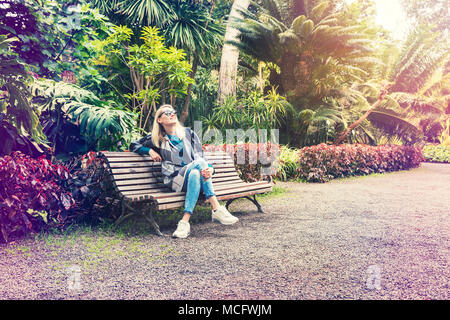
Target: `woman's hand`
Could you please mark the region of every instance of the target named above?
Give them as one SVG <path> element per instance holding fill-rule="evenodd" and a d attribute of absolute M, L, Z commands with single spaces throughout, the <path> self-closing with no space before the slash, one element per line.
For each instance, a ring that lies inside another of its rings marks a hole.
<path fill-rule="evenodd" d="M 155 151 L 152 149 L 150 149 L 149 152 L 149 154 L 153 161 L 157 162 L 161 162 L 162 160 L 161 156 Z"/>
<path fill-rule="evenodd" d="M 214 169 L 211 167 L 207 167 L 209 168 L 206 168 L 202 170 L 201 171 L 201 175 L 206 179 L 210 178 L 212 176 Z"/>

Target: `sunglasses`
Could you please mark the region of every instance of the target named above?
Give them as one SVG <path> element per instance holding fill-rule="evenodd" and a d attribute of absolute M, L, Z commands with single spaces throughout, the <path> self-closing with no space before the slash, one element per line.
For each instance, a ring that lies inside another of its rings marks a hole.
<path fill-rule="evenodd" d="M 170 117 L 172 114 L 175 115 L 177 114 L 177 111 L 175 110 L 166 110 L 162 112 L 159 117 L 163 116 L 161 115 L 166 115 Z"/>

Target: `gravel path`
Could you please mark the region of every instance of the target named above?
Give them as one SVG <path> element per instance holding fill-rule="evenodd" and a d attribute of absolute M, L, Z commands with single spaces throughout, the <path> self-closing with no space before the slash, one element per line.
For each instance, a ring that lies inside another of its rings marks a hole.
<path fill-rule="evenodd" d="M 241 220 L 237 225 L 223 226 L 209 222 L 192 225 L 192 235 L 186 240 L 163 238 L 144 233 L 132 237 L 117 233 L 82 232 L 65 236 L 51 236 L 47 238 L 22 240 L 8 246 L 0 246 L 0 299 L 449 299 L 450 181 L 450 165 L 423 163 L 420 168 L 407 171 L 332 181 L 325 184 L 277 183 L 288 191 L 281 194 L 264 198 L 260 201 L 266 213 L 260 215 L 249 201 L 236 201 L 230 207 Z"/>

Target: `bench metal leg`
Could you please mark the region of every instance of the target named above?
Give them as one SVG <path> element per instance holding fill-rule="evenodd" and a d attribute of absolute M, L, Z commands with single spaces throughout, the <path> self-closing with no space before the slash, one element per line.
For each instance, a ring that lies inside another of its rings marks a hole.
<path fill-rule="evenodd" d="M 148 210 L 143 211 L 142 213 L 144 217 L 150 224 L 153 228 L 158 236 L 164 236 L 163 233 L 161 233 L 159 226 L 155 220 L 153 216 L 154 207 L 152 205 L 148 205 Z"/>
<path fill-rule="evenodd" d="M 163 236 L 163 235 L 160 230 L 159 226 L 156 222 L 153 216 L 153 206 L 148 204 L 146 205 L 144 204 L 143 208 L 138 208 L 137 210 L 131 206 L 127 203 L 123 201 L 122 204 L 122 211 L 120 216 L 116 221 L 114 225 L 115 228 L 126 219 L 131 216 L 141 213 L 146 220 L 148 221 L 155 231 L 158 236 Z M 127 215 L 127 210 L 128 209 L 132 212 L 128 214 Z"/>
<path fill-rule="evenodd" d="M 253 199 L 249 196 L 242 197 L 249 200 L 256 205 L 257 208 L 259 213 L 264 213 L 261 206 L 258 202 L 256 198 L 256 195 L 253 195 Z M 233 198 L 235 199 L 230 199 L 226 202 L 225 206 L 227 209 L 228 210 L 229 205 L 235 200 L 239 198 Z"/>
<path fill-rule="evenodd" d="M 121 223 L 126 219 L 131 216 L 135 215 L 136 213 L 133 209 L 128 206 L 127 205 L 123 200 L 122 202 L 121 207 L 121 214 L 119 218 L 115 221 L 114 226 L 116 228 L 118 227 L 120 223 Z M 127 208 L 131 209 L 131 213 L 127 214 Z"/>

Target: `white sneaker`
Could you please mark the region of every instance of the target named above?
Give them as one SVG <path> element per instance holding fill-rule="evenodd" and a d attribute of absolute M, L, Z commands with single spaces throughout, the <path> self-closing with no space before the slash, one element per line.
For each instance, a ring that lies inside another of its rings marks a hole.
<path fill-rule="evenodd" d="M 187 238 L 190 234 L 190 226 L 189 222 L 186 222 L 182 220 L 181 219 L 178 223 L 177 229 L 175 231 L 172 236 L 178 238 Z"/>
<path fill-rule="evenodd" d="M 235 223 L 239 221 L 239 219 L 231 214 L 226 208 L 225 206 L 219 206 L 216 211 L 212 210 L 212 222 L 216 221 L 221 223 L 222 224 L 226 225 L 230 225 Z"/>

